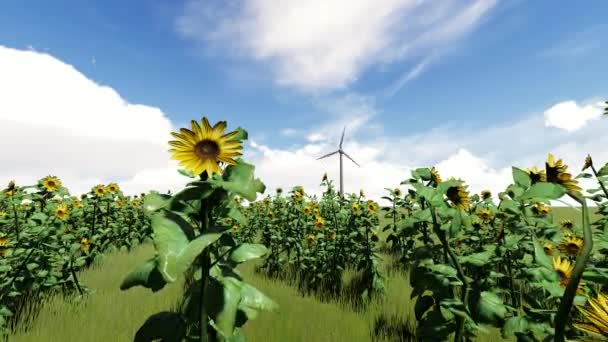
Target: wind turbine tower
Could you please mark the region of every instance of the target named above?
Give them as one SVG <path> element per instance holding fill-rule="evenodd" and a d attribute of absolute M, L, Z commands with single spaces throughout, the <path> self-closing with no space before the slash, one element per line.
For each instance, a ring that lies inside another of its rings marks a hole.
<path fill-rule="evenodd" d="M 344 199 L 344 189 L 343 166 L 343 155 L 350 159 L 353 163 L 359 167 L 361 166 L 352 158 L 345 152 L 342 149 L 345 131 L 345 127 L 344 127 L 342 135 L 340 141 L 338 150 L 325 155 L 317 159 L 318 160 L 326 158 L 336 154 L 337 153 L 339 153 L 340 169 L 340 197 Z"/>

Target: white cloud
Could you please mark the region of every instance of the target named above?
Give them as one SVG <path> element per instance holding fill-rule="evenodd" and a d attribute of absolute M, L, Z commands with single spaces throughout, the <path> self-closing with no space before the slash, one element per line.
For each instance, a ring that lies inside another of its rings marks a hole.
<path fill-rule="evenodd" d="M 346 137 L 344 149 L 363 167 L 357 167 L 345 158 L 345 191 L 354 192 L 363 187 L 372 198 L 378 199 L 384 192 L 384 187 L 392 188 L 410 176 L 410 172 L 413 168 L 436 166 L 444 179 L 451 177 L 463 179 L 473 194 L 489 188 L 495 196 L 512 182 L 511 167 L 528 168 L 534 166 L 543 167 L 548 153 L 552 153 L 570 166 L 569 172 L 577 176 L 588 152 L 592 155 L 596 163 L 601 165 L 608 161 L 608 151 L 604 148 L 608 143 L 608 120 L 599 120 L 595 125 L 588 125 L 573 132 L 546 128 L 542 113 L 535 113 L 511 122 L 489 127 L 469 127 L 459 124 L 436 128 L 430 131 L 404 136 L 377 135 L 365 138 L 357 134 Z M 260 152 L 251 156 L 258 167 L 258 173 L 263 180 L 268 182 L 271 190 L 277 187 L 289 187 L 299 183 L 313 193 L 319 193 L 320 178 L 325 171 L 337 183 L 339 179 L 338 155 L 319 161 L 314 159 L 335 150 L 339 134 L 335 138 L 311 141 L 302 147 L 289 150 L 282 150 L 267 146 L 258 146 L 254 149 Z M 584 189 L 597 186 L 594 181 L 580 180 Z M 313 129 L 310 135 L 317 135 Z M 572 204 L 571 199 L 565 202 Z"/>
<path fill-rule="evenodd" d="M 145 192 L 153 188 L 165 191 L 159 187 L 171 187 L 181 183 L 184 177 L 176 174 L 175 167 L 169 161 L 166 142 L 170 140 L 171 122 L 159 108 L 129 103 L 110 87 L 97 84 L 71 66 L 47 54 L 34 51 L 14 49 L 0 46 L 0 94 L 4 95 L 0 104 L 0 135 L 7 148 L 0 149 L 0 160 L 6 161 L 0 173 L 0 187 L 13 178 L 21 184 L 31 184 L 48 174 L 58 175 L 73 193 L 85 192 L 98 183 L 120 181 L 127 193 Z"/>
<path fill-rule="evenodd" d="M 580 105 L 573 101 L 564 101 L 553 106 L 544 112 L 545 124 L 548 127 L 555 127 L 570 132 L 578 130 L 584 126 L 590 121 L 596 120 L 600 118 L 603 111 L 603 107 L 602 103 L 596 103 L 584 105 Z"/>
<path fill-rule="evenodd" d="M 396 0 L 324 0 L 302 1 L 248 0 L 224 2 L 197 0 L 189 0 L 186 5 L 184 12 L 176 21 L 177 31 L 184 36 L 203 43 L 208 52 L 212 46 L 238 56 L 269 63 L 273 66 L 276 82 L 281 85 L 309 91 L 343 88 L 354 82 L 364 69 L 373 64 L 393 62 L 405 58 L 419 58 L 438 47 L 444 48 L 473 29 L 495 5 L 496 0 L 452 0 L 440 1 Z"/>

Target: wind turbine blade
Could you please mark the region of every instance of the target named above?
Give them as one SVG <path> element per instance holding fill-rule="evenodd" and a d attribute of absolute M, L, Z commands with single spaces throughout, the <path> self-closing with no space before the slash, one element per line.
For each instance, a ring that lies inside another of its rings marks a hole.
<path fill-rule="evenodd" d="M 356 165 L 360 167 L 360 165 L 351 158 L 347 153 L 343 152 L 344 155 L 348 158 Z"/>
<path fill-rule="evenodd" d="M 342 147 L 345 131 L 345 127 L 344 127 L 340 142 L 339 147 L 341 150 L 342 148 Z"/>
<path fill-rule="evenodd" d="M 339 152 L 340 151 L 337 151 L 330 153 L 316 159 L 318 160 L 331 156 Z"/>

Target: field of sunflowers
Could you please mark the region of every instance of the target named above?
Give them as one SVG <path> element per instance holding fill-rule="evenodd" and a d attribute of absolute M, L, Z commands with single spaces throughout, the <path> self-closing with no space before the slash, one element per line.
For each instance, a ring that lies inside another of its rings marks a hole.
<path fill-rule="evenodd" d="M 305 294 L 314 293 L 329 297 L 352 293 L 362 311 L 373 298 L 384 296 L 386 276 L 381 266 L 384 256 L 389 255 L 397 267 L 408 271 L 416 322 L 413 340 L 468 342 L 489 329 L 498 329 L 504 338 L 519 341 L 600 341 L 608 338 L 608 190 L 608 164 L 599 166 L 588 156 L 579 175 L 572 175 L 564 161 L 550 154 L 542 167 L 512 168 L 512 183 L 495 197 L 488 191 L 472 194 L 462 179 L 443 179 L 435 168 L 417 168 L 396 188 L 387 188 L 384 198 L 390 205 L 382 208 L 362 191 L 341 197 L 328 177 L 321 178 L 322 196 L 311 196 L 299 185 L 288 190 L 278 189 L 258 200 L 267 191 L 262 181 L 255 177 L 255 167 L 241 159 L 242 144 L 248 133 L 240 127 L 226 134 L 227 124 L 223 121 L 211 126 L 206 118 L 173 134 L 170 151 L 184 169 L 178 172 L 193 179 L 184 189 L 173 194 L 149 193 L 138 198 L 123 197 L 117 184 L 99 185 L 80 198 L 70 197 L 58 178 L 49 176 L 30 188 L 11 184 L 0 194 L 0 322 L 6 331 L 19 313 L 22 297 L 41 296 L 50 291 L 63 291 L 66 297 L 91 295 L 78 281 L 77 272 L 109 249 L 127 249 L 150 240 L 155 252 L 124 278 L 119 290 L 142 286 L 159 295 L 168 283 L 184 280 L 183 295 L 175 310 L 154 314 L 134 333 L 136 341 L 151 341 L 158 337 L 168 341 L 245 341 L 244 325 L 261 311 L 278 309 L 271 293 L 263 293 L 247 282 L 237 269 L 240 264 L 257 259 L 257 273 L 289 282 Z M 568 220 L 553 222 L 551 202 L 567 197 L 577 202 L 581 223 Z M 349 268 L 358 272 L 349 288 L 344 288 L 342 279 Z M 579 178 L 593 179 L 598 186 L 583 190 L 580 186 Z"/>
<path fill-rule="evenodd" d="M 22 317 L 32 313 L 26 311 L 35 309 L 24 303 L 41 300 L 52 293 L 61 293 L 67 297 L 82 296 L 90 291 L 78 280 L 77 272 L 89 266 L 105 252 L 113 250 L 128 250 L 150 238 L 151 231 L 150 222 L 144 218 L 141 196 L 124 196 L 117 184 L 97 185 L 88 193 L 72 197 L 57 176 L 48 176 L 29 186 L 20 186 L 12 181 L 0 193 L 0 333 L 4 333 Z"/>

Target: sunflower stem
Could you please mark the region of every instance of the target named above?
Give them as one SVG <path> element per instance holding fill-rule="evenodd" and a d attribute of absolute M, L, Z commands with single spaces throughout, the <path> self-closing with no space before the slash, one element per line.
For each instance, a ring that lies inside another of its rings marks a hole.
<path fill-rule="evenodd" d="M 604 185 L 602 181 L 601 181 L 595 168 L 592 164 L 591 167 L 591 168 L 596 178 L 606 197 L 608 198 L 608 191 Z"/>
<path fill-rule="evenodd" d="M 444 232 L 441 231 L 435 213 L 434 207 L 429 202 L 429 208 L 431 212 L 431 216 L 433 221 L 433 230 L 442 244 L 444 250 L 449 256 L 457 271 L 458 277 L 463 282 L 461 293 L 461 300 L 465 307 L 468 306 L 469 284 L 462 268 L 454 252 L 449 246 Z M 465 319 L 460 316 L 456 316 L 456 329 L 454 338 L 454 342 L 462 342 L 464 334 Z"/>
<path fill-rule="evenodd" d="M 565 342 L 565 329 L 576 293 L 580 283 L 584 270 L 589 259 L 593 248 L 592 232 L 589 223 L 590 219 L 587 205 L 585 199 L 579 194 L 573 194 L 568 191 L 568 195 L 580 203 L 583 209 L 582 217 L 583 227 L 583 247 L 580 254 L 577 258 L 572 272 L 559 306 L 555 319 L 555 342 Z"/>
<path fill-rule="evenodd" d="M 206 248 L 201 255 L 201 273 L 200 306 L 199 327 L 200 329 L 199 342 L 206 342 L 210 341 L 207 329 L 208 314 L 205 307 L 205 300 L 204 300 L 208 285 L 208 277 L 210 266 L 210 259 L 209 248 Z M 209 209 L 207 201 L 201 200 L 200 214 L 201 226 L 200 235 L 205 234 L 209 228 Z M 204 181 L 208 179 L 207 172 L 203 172 L 200 179 Z"/>
<path fill-rule="evenodd" d="M 74 280 L 74 282 L 80 295 L 83 296 L 83 291 L 81 287 L 77 278 L 76 273 L 73 267 L 73 260 L 70 260 L 70 272 Z"/>

